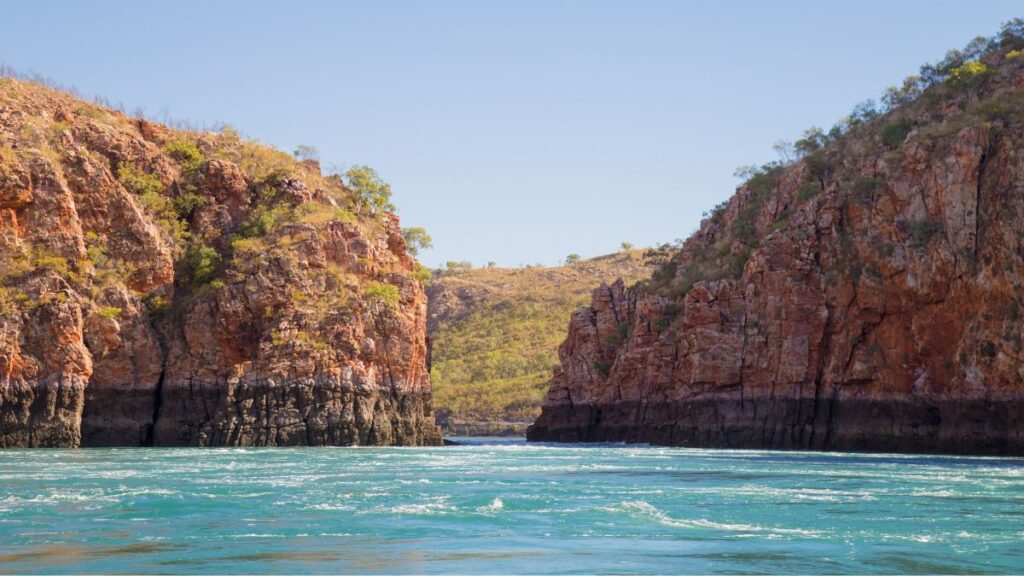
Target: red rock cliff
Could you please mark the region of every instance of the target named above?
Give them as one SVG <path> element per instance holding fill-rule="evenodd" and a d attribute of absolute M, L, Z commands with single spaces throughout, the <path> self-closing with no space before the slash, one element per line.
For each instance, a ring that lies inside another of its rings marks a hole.
<path fill-rule="evenodd" d="M 795 164 L 765 167 L 710 217 L 651 281 L 630 289 L 619 283 L 595 290 L 591 306 L 574 314 L 541 416 L 528 432 L 529 440 L 648 442 L 667 445 L 799 449 L 1024 454 L 1024 313 L 1024 58 L 998 42 L 980 57 L 984 66 L 935 82 L 914 100 L 878 117 L 862 117 L 843 135 L 803 142 L 808 154 Z"/>
<path fill-rule="evenodd" d="M 181 132 L 127 116 L 30 83 L 3 77 L 0 81 L 0 447 L 37 446 L 438 444 L 441 438 L 431 413 L 425 329 L 426 299 L 394 215 L 371 213 L 339 178 L 323 178 L 314 162 L 298 163 L 281 153 L 239 138 L 231 129 L 219 133 Z"/>

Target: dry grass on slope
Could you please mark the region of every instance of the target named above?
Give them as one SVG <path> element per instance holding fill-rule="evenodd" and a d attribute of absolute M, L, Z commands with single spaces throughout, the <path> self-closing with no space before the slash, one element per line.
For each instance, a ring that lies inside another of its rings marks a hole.
<path fill-rule="evenodd" d="M 428 292 L 430 303 L 428 328 L 433 342 L 432 374 L 434 408 L 442 417 L 454 421 L 498 422 L 529 422 L 537 415 L 551 375 L 551 367 L 557 363 L 557 347 L 562 342 L 571 313 L 589 301 L 592 291 L 603 282 L 611 282 L 620 277 L 629 283 L 648 277 L 652 271 L 643 256 L 643 250 L 632 250 L 594 258 L 558 267 L 490 268 L 448 271 L 436 274 Z"/>

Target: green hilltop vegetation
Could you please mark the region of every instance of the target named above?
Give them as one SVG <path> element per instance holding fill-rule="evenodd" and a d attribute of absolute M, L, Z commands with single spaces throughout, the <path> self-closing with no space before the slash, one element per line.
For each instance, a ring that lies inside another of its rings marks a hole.
<path fill-rule="evenodd" d="M 574 254 L 568 256 L 561 267 L 542 267 L 500 268 L 491 264 L 483 268 L 473 268 L 466 263 L 450 262 L 445 270 L 436 271 L 427 289 L 430 300 L 428 331 L 433 343 L 431 371 L 434 407 L 440 421 L 452 431 L 457 423 L 489 423 L 468 430 L 474 433 L 520 431 L 538 415 L 571 314 L 589 301 L 592 291 L 603 282 L 611 282 L 618 278 L 631 283 L 650 276 L 653 267 L 644 252 L 625 242 L 620 252 L 584 260 Z"/>

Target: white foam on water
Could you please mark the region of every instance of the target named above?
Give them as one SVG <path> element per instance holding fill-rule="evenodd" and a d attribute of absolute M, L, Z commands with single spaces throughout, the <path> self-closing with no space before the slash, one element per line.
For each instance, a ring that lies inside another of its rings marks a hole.
<path fill-rule="evenodd" d="M 495 497 L 492 502 L 484 506 L 477 508 L 477 512 L 498 512 L 504 508 L 504 504 L 500 497 Z"/>
<path fill-rule="evenodd" d="M 823 532 L 805 529 L 768 527 L 753 524 L 716 522 L 708 519 L 679 519 L 673 518 L 644 500 L 637 501 L 625 501 L 616 506 L 600 508 L 605 511 L 616 512 L 624 512 L 632 516 L 655 521 L 665 526 L 690 529 L 701 528 L 732 532 L 741 532 L 748 536 L 752 536 L 758 533 L 774 534 L 778 536 L 788 535 L 806 537 L 823 537 Z"/>
<path fill-rule="evenodd" d="M 388 509 L 388 512 L 396 514 L 425 515 L 435 515 L 448 514 L 456 510 L 456 507 L 443 503 L 420 503 L 416 504 L 410 504 L 395 506 Z"/>
<path fill-rule="evenodd" d="M 328 504 L 324 503 L 322 504 L 315 504 L 304 506 L 300 509 L 310 510 L 331 511 L 352 511 L 358 509 L 354 506 L 337 504 Z M 287 502 L 284 502 L 283 505 L 291 505 Z"/>
<path fill-rule="evenodd" d="M 916 497 L 948 498 L 962 496 L 965 494 L 955 492 L 950 490 L 944 490 L 940 489 L 936 490 L 923 488 L 913 489 L 912 495 Z"/>

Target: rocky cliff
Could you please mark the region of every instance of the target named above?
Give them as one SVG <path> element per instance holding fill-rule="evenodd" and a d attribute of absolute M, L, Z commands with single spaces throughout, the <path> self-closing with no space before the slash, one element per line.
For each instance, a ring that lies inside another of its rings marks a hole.
<path fill-rule="evenodd" d="M 439 444 L 441 439 L 431 414 L 426 339 L 426 300 L 414 260 L 409 256 L 396 218 L 372 201 L 380 183 L 364 170 L 357 184 L 338 176 L 322 177 L 316 161 L 297 162 L 287 155 L 243 139 L 230 128 L 219 132 L 179 131 L 126 115 L 29 82 L 0 78 L 0 447 L 69 446 Z"/>
<path fill-rule="evenodd" d="M 621 282 L 595 290 L 590 306 L 574 314 L 540 418 L 527 433 L 530 440 L 643 442 L 689 446 L 1024 455 L 1024 349 L 1022 343 L 1024 284 L 1024 45 L 1019 24 L 992 40 L 980 40 L 887 93 L 885 108 L 865 106 L 829 134 L 811 130 L 796 144 L 799 160 L 763 166 L 674 253 L 665 252 L 665 266 L 648 281 L 627 289 Z"/>

